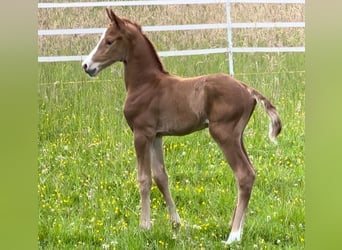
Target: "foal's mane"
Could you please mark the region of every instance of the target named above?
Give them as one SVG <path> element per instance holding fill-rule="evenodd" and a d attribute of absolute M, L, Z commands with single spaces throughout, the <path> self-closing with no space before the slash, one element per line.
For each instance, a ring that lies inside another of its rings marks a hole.
<path fill-rule="evenodd" d="M 157 49 L 156 51 L 155 47 L 145 34 L 143 33 L 142 28 L 140 25 L 125 18 L 123 18 L 121 19 L 128 23 L 129 23 L 134 26 L 136 27 L 136 28 L 143 37 L 147 43 L 147 44 L 150 49 L 150 50 L 158 65 L 158 68 L 164 73 L 168 73 L 164 68 L 164 67 L 157 53 Z"/>

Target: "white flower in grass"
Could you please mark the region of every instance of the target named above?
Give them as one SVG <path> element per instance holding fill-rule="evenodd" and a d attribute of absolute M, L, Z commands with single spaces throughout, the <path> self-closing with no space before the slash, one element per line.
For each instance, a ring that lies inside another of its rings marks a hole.
<path fill-rule="evenodd" d="M 102 243 L 102 248 L 106 250 L 109 249 L 110 245 L 105 243 L 103 245 Z"/>

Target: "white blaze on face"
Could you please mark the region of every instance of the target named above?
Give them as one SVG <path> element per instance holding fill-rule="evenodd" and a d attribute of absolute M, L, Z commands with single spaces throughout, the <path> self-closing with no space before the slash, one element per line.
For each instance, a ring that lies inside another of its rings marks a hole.
<path fill-rule="evenodd" d="M 102 35 L 99 41 L 95 47 L 87 57 L 82 63 L 82 66 L 85 71 L 91 76 L 95 76 L 99 71 L 99 65 L 101 65 L 97 62 L 94 62 L 93 59 L 93 57 L 98 49 L 98 48 L 100 44 L 104 38 L 105 36 L 106 30 L 105 30 Z"/>

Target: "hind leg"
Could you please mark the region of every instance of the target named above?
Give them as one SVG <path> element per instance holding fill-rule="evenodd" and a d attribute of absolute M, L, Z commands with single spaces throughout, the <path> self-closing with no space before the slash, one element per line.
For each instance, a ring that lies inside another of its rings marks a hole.
<path fill-rule="evenodd" d="M 234 174 L 237 183 L 238 195 L 237 203 L 231 221 L 231 232 L 225 244 L 229 244 L 235 241 L 240 241 L 242 236 L 244 220 L 250 198 L 255 177 L 255 172 L 248 158 L 242 142 L 242 136 L 243 128 L 241 128 L 234 123 L 212 123 L 209 127 L 209 131 L 222 150 Z"/>
<path fill-rule="evenodd" d="M 161 137 L 157 137 L 154 141 L 151 150 L 152 167 L 153 175 L 154 180 L 163 196 L 167 206 L 171 222 L 175 224 L 175 226 L 180 224 L 181 223 L 180 218 L 176 210 L 176 207 L 171 195 L 171 193 L 169 189 L 168 181 L 168 177 L 164 164 L 163 156 L 162 139 Z"/>
<path fill-rule="evenodd" d="M 244 153 L 250 164 L 252 163 L 250 161 L 248 155 L 245 149 L 242 138 L 241 139 L 241 145 Z M 232 228 L 233 219 L 234 219 L 236 211 L 236 207 L 235 207 L 230 221 L 229 223 L 229 227 Z"/>

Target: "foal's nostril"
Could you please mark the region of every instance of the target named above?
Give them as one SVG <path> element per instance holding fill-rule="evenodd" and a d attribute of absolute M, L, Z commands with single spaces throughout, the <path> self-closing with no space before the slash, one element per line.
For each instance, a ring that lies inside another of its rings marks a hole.
<path fill-rule="evenodd" d="M 83 64 L 83 69 L 86 70 L 87 70 L 87 64 Z"/>

